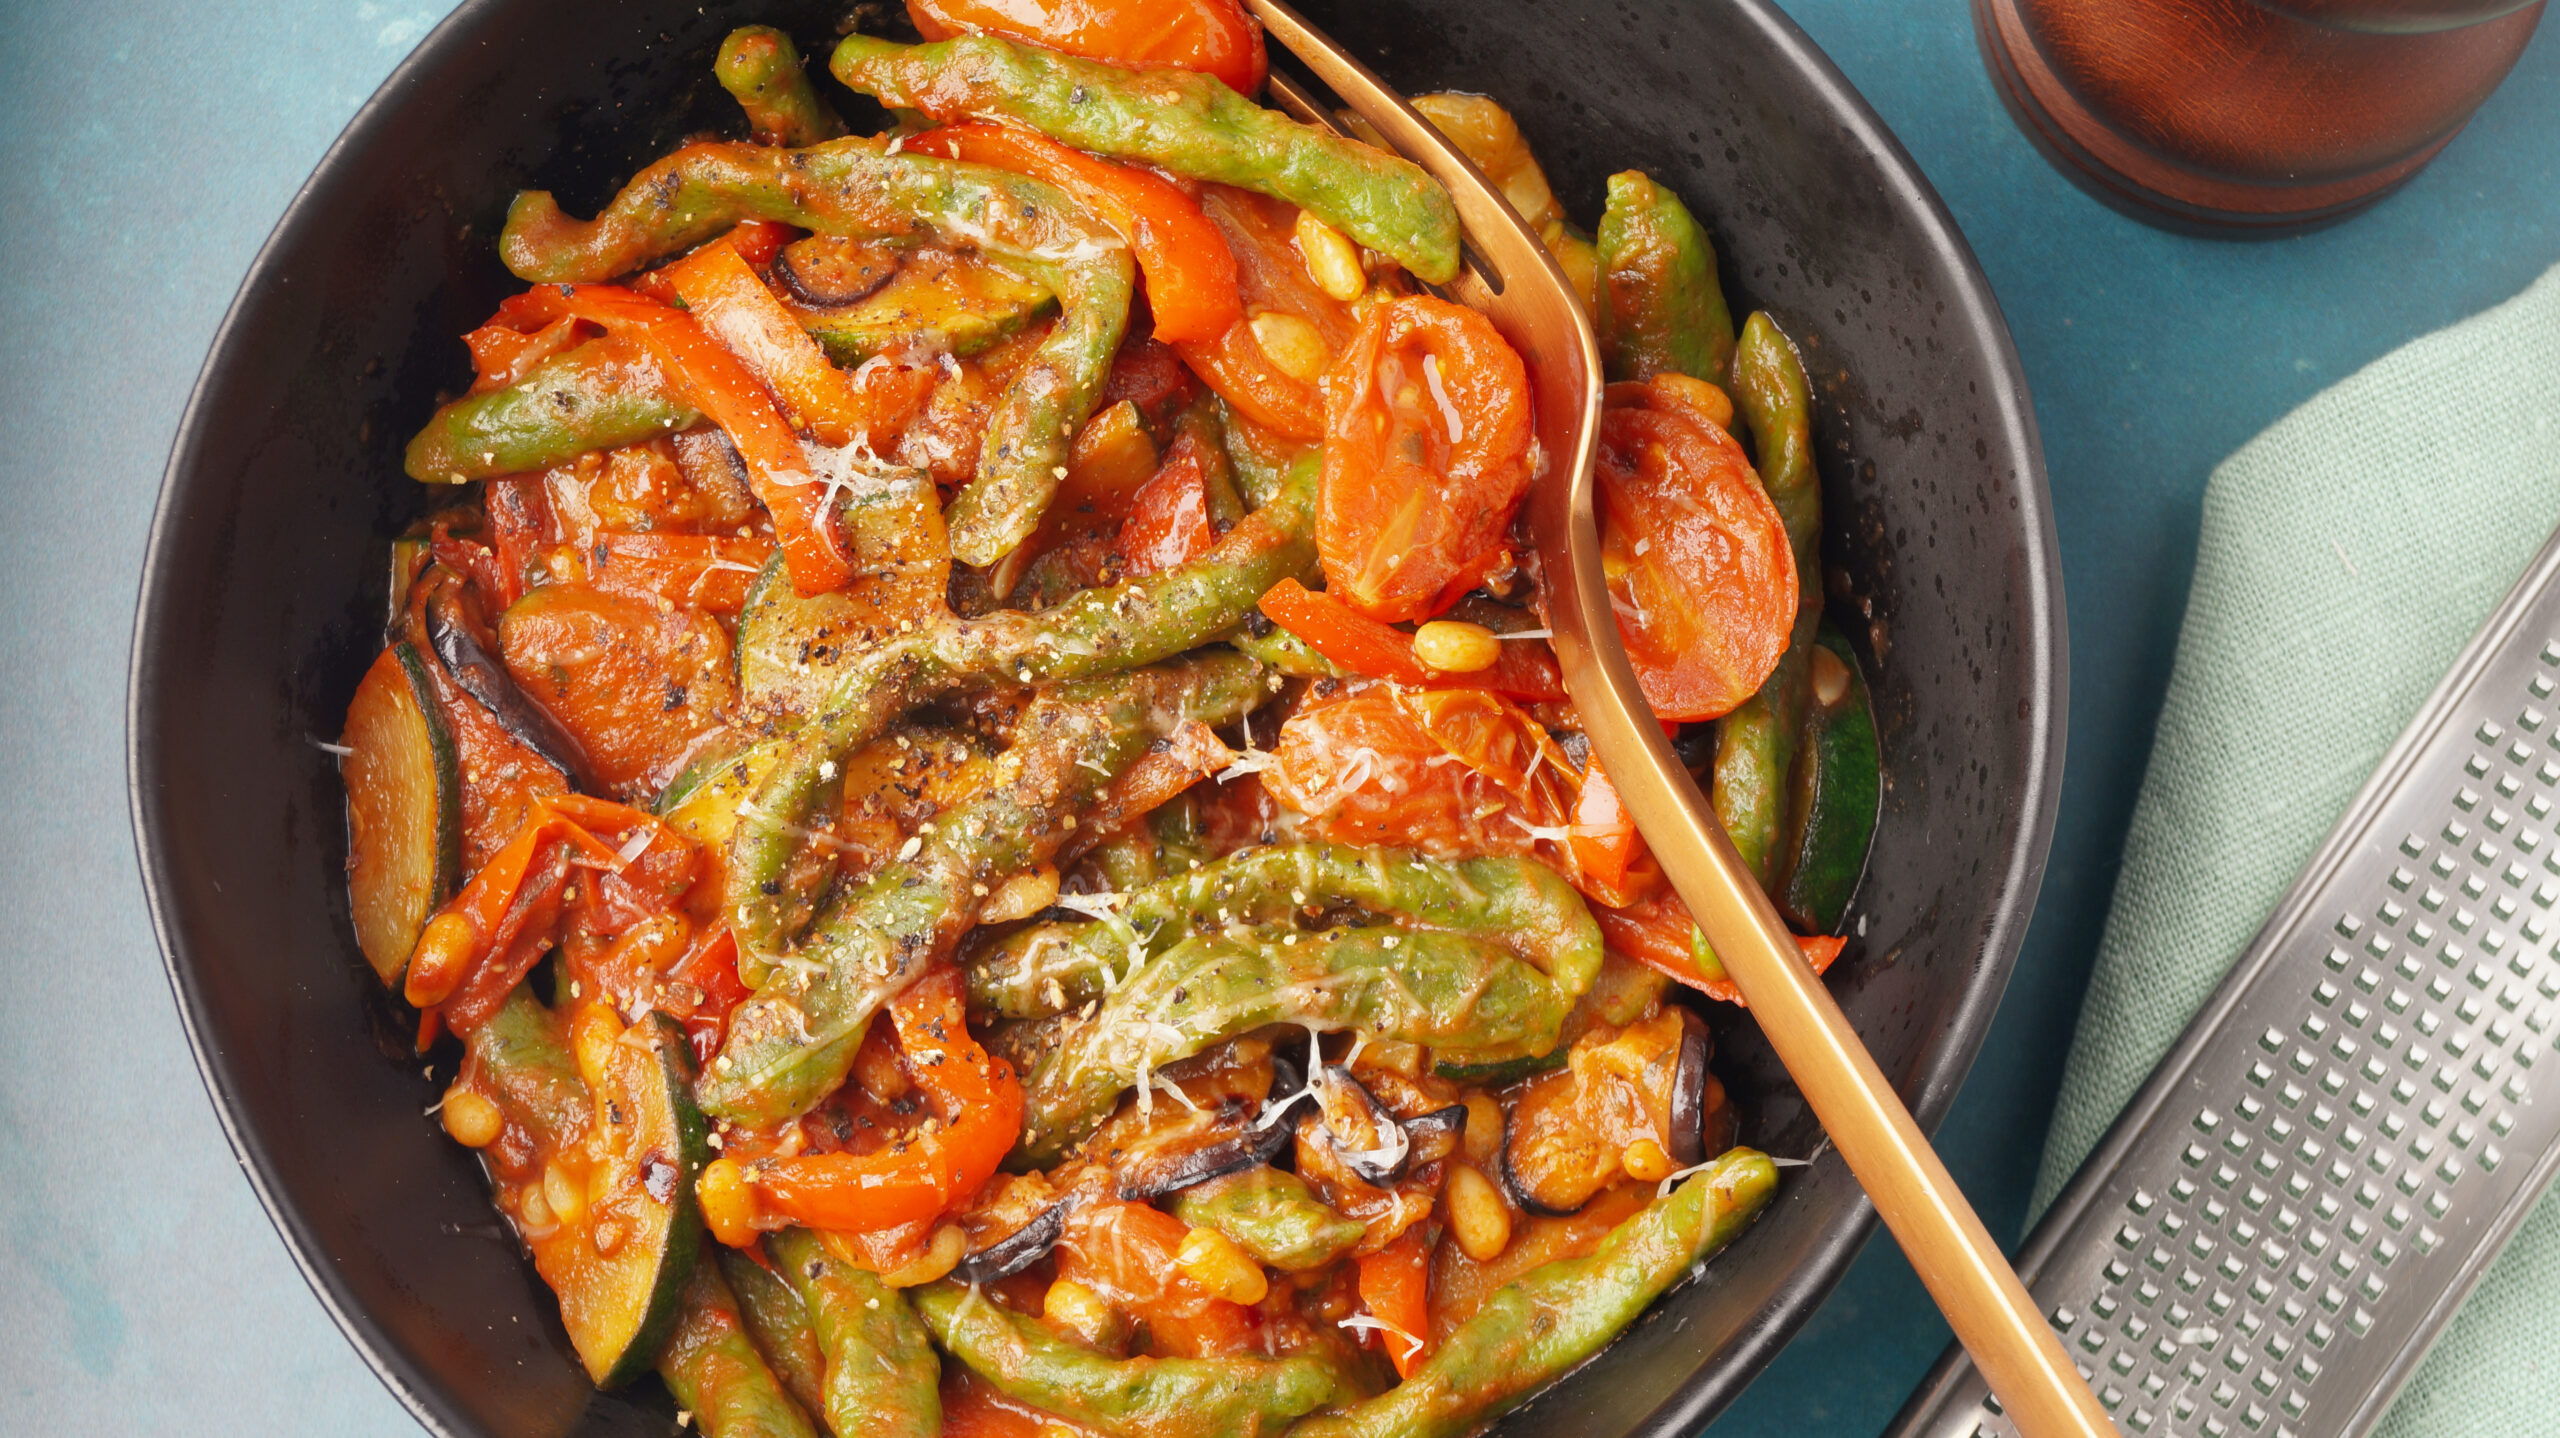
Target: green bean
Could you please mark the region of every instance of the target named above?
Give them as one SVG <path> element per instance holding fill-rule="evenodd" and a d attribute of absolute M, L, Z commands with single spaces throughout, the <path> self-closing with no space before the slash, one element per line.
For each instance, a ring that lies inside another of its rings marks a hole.
<path fill-rule="evenodd" d="M 1735 343 L 1733 324 L 1716 275 L 1716 258 L 1711 240 L 1676 195 L 1639 171 L 1611 175 L 1607 184 L 1607 206 L 1598 233 L 1600 302 L 1596 316 L 1606 376 L 1611 380 L 1642 380 L 1667 371 L 1721 383 Z"/>
<path fill-rule="evenodd" d="M 1228 1237 L 1256 1261 L 1291 1273 L 1321 1268 L 1349 1253 L 1365 1235 L 1365 1225 L 1324 1205 L 1298 1175 L 1266 1166 L 1231 1174 L 1181 1190 L 1172 1197 L 1171 1212 L 1189 1226 L 1210 1228 Z"/>
<path fill-rule="evenodd" d="M 1225 638 L 1231 646 L 1289 677 L 1318 679 L 1350 677 L 1350 672 L 1322 654 L 1294 633 L 1263 620 L 1261 633 L 1254 633 L 1255 616 L 1248 615 L 1244 624 Z"/>
<path fill-rule="evenodd" d="M 1417 165 L 1383 150 L 1325 134 L 1247 100 L 1209 76 L 1176 69 L 1131 70 L 991 36 L 967 36 L 910 47 L 858 34 L 840 41 L 829 66 L 838 80 L 891 106 L 919 109 L 945 119 L 964 115 L 1025 125 L 1087 152 L 1156 165 L 1172 172 L 1265 193 L 1297 204 L 1365 246 L 1391 256 L 1427 283 L 1447 283 L 1459 270 L 1459 223 L 1448 193 Z"/>
<path fill-rule="evenodd" d="M 999 611 L 971 621 L 945 615 L 858 656 L 741 812 L 727 855 L 724 906 L 745 958 L 758 963 L 781 950 L 795 912 L 804 912 L 807 900 L 786 881 L 804 832 L 800 824 L 828 788 L 844 757 L 910 707 L 977 684 L 1092 677 L 1152 663 L 1211 641 L 1234 625 L 1281 578 L 1307 575 L 1316 563 L 1311 536 L 1316 462 L 1303 460 L 1271 502 L 1248 516 L 1197 561 L 1117 586 L 1085 591 L 1062 604 L 1038 612 Z"/>
<path fill-rule="evenodd" d="M 1222 428 L 1228 437 L 1225 448 L 1239 494 L 1247 508 L 1259 508 L 1282 490 L 1294 467 L 1317 447 L 1279 440 L 1275 444 L 1287 458 L 1267 454 L 1237 437 L 1236 416 L 1222 399 L 1219 403 Z"/>
<path fill-rule="evenodd" d="M 725 38 L 715 61 L 715 76 L 745 110 L 755 139 L 763 144 L 800 147 L 836 138 L 847 132 L 843 121 L 814 93 L 796 47 L 786 33 L 768 26 L 752 25 L 735 29 Z"/>
<path fill-rule="evenodd" d="M 1247 509 L 1237 485 L 1225 438 L 1222 402 L 1206 392 L 1176 416 L 1171 447 L 1189 441 L 1201 462 L 1206 504 L 1214 531 L 1221 535 L 1242 519 Z"/>
<path fill-rule="evenodd" d="M 1264 925 L 1286 922 L 1298 913 L 1354 904 L 1375 913 L 1402 917 L 1423 928 L 1494 941 L 1548 974 L 1569 999 L 1588 989 L 1602 957 L 1600 934 L 1571 885 L 1544 865 L 1513 857 L 1443 862 L 1408 851 L 1312 843 L 1250 848 L 1131 893 L 1108 920 L 1039 925 L 1019 931 L 970 967 L 971 1007 L 1013 1018 L 1042 1018 L 1096 999 L 1136 950 L 1150 959 L 1196 931 L 1233 924 Z"/>
<path fill-rule="evenodd" d="M 1340 1385 L 1336 1368 L 1318 1357 L 1106 1357 L 1053 1337 L 1034 1320 L 1001 1309 L 973 1290 L 945 1279 L 911 1292 L 918 1312 L 941 1346 L 1006 1396 L 1114 1438 L 1261 1438 L 1335 1398 Z"/>
<path fill-rule="evenodd" d="M 1752 438 L 1764 487 L 1785 524 L 1799 576 L 1798 609 L 1788 648 L 1760 690 L 1723 718 L 1718 730 L 1710 799 L 1736 850 L 1766 887 L 1780 866 L 1780 836 L 1789 826 L 1789 777 L 1796 760 L 1807 705 L 1810 656 L 1822 612 L 1820 544 L 1821 492 L 1811 450 L 1809 385 L 1794 345 L 1764 312 L 1754 312 L 1746 322 L 1731 362 L 1730 386 L 1737 411 Z"/>
<path fill-rule="evenodd" d="M 769 1252 L 808 1312 L 824 1361 L 824 1416 L 838 1435 L 862 1434 L 867 1438 L 939 1438 L 942 1415 L 938 1386 L 939 1366 L 926 1332 L 902 1294 L 876 1275 L 833 1259 L 809 1230 L 792 1228 L 767 1239 Z"/>
<path fill-rule="evenodd" d="M 1310 1419 L 1292 1430 L 1292 1438 L 1458 1438 L 1479 1428 L 1596 1353 L 1636 1318 L 1651 1301 L 1685 1274 L 1695 1271 L 1746 1225 L 1774 1192 L 1777 1170 L 1765 1155 L 1738 1147 L 1622 1223 L 1588 1257 L 1545 1263 L 1498 1291 L 1396 1387 L 1343 1413 Z"/>
<path fill-rule="evenodd" d="M 824 1413 L 823 1360 L 807 1307 L 788 1283 L 743 1251 L 716 1244 L 720 1273 L 734 1295 L 739 1320 L 778 1380 L 805 1413 Z"/>
<path fill-rule="evenodd" d="M 817 1432 L 777 1378 L 742 1327 L 738 1303 L 713 1266 L 698 1265 L 692 1276 L 677 1327 L 656 1359 L 656 1369 L 675 1400 L 708 1438 L 817 1438 Z"/>
<path fill-rule="evenodd" d="M 953 557 L 973 565 L 990 565 L 1031 534 L 1064 475 L 1073 434 L 1090 414 L 1124 333 L 1135 271 L 1125 244 L 1062 193 L 1040 182 L 989 167 L 889 151 L 881 140 L 849 136 L 792 151 L 735 142 L 690 144 L 641 171 L 593 222 L 571 221 L 546 191 L 519 193 L 500 239 L 501 256 L 519 277 L 538 283 L 605 280 L 710 239 L 745 217 L 773 219 L 829 234 L 875 239 L 931 239 L 972 248 L 1022 270 L 1059 298 L 1062 313 L 987 421 L 978 472 L 947 515 Z"/>
<path fill-rule="evenodd" d="M 583 453 L 637 443 L 699 424 L 700 414 L 671 396 L 659 371 L 616 340 L 599 339 L 576 346 L 536 366 L 514 385 L 460 398 L 441 407 L 407 446 L 404 468 L 413 479 L 429 483 L 455 484 L 547 469 Z"/>
<path fill-rule="evenodd" d="M 911 859 L 890 864 L 827 905 L 798 952 L 782 961 L 783 970 L 731 1014 L 723 1048 L 699 1083 L 701 1107 L 717 1117 L 757 1127 L 803 1113 L 844 1081 L 872 1015 L 951 946 L 973 921 L 980 897 L 1009 874 L 1046 862 L 1071 834 L 1070 822 L 1112 778 L 1143 754 L 1151 741 L 1190 721 L 1229 722 L 1266 694 L 1259 668 L 1240 656 L 1212 651 L 1178 663 L 1059 686 L 1034 701 L 1017 721 L 1012 745 L 997 763 L 989 792 L 938 820 L 936 831 Z"/>
<path fill-rule="evenodd" d="M 1490 941 L 1467 935 L 1392 927 L 1340 928 L 1307 935 L 1287 924 L 1238 928 L 1181 941 L 1141 965 L 1088 1015 L 1057 1019 L 1026 1081 L 1025 1121 L 1014 1157 L 1036 1166 L 1053 1162 L 1103 1121 L 1121 1091 L 1148 1083 L 1150 1072 L 1254 1029 L 1287 1022 L 1325 1030 L 1358 1028 L 1385 1039 L 1446 1050 L 1461 1061 L 1484 1062 L 1551 1050 L 1574 998 L 1557 982 Z"/>

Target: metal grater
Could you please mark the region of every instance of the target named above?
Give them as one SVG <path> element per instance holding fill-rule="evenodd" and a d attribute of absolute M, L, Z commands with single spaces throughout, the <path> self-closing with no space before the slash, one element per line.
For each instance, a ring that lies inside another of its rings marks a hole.
<path fill-rule="evenodd" d="M 2553 909 L 2560 887 L 2560 536 L 2553 537 L 2396 743 L 2291 892 L 2025 1245 L 2017 1267 L 2122 1432 L 2130 1434 L 2342 1438 L 2369 1430 L 2560 1166 L 2560 1063 L 2552 1057 L 2560 1003 Z M 1960 1348 L 1950 1350 L 1906 1407 L 1890 1438 L 2003 1438 L 2016 1432 Z"/>

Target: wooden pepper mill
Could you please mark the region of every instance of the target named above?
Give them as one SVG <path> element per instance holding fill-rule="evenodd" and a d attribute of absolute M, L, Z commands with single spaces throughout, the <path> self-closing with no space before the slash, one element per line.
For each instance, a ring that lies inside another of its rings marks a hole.
<path fill-rule="evenodd" d="M 2539 0 L 1973 0 L 1978 39 L 1993 77 L 2017 122 L 2066 175 L 2109 204 L 2154 224 L 2218 235 L 2275 235 L 2330 223 L 2369 205 L 2412 176 L 2441 151 L 2512 68 L 2542 16 Z"/>

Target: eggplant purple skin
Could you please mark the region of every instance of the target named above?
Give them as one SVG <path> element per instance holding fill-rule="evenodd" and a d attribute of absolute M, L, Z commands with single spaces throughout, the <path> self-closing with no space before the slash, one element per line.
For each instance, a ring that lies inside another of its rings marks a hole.
<path fill-rule="evenodd" d="M 1547 1217 L 1568 1217 L 1580 1211 L 1581 1205 L 1562 1207 L 1546 1204 L 1537 1198 L 1534 1189 L 1520 1181 L 1513 1169 L 1510 1137 L 1506 1132 L 1506 1140 L 1498 1164 L 1499 1174 L 1504 1189 L 1514 1203 L 1529 1214 Z"/>
<path fill-rule="evenodd" d="M 963 1258 L 954 1273 L 964 1284 L 983 1284 L 1010 1277 L 1046 1256 L 1062 1237 L 1064 1223 L 1075 1200 L 1071 1197 L 1057 1200 L 1011 1234 L 984 1249 Z"/>
<path fill-rule="evenodd" d="M 1679 1009 L 1683 1032 L 1674 1077 L 1669 1114 L 1670 1159 L 1679 1167 L 1692 1166 L 1705 1161 L 1706 1094 L 1713 1040 L 1703 1019 L 1685 1007 Z"/>
<path fill-rule="evenodd" d="M 1363 1156 L 1363 1151 L 1346 1147 L 1331 1123 L 1327 1098 L 1318 1097 L 1316 1119 L 1327 1143 L 1353 1173 L 1369 1183 L 1382 1186 L 1395 1182 L 1406 1173 L 1412 1161 L 1412 1147 L 1409 1141 L 1401 1145 L 1393 1162 L 1380 1162 Z M 1329 1064 L 1322 1069 L 1323 1086 L 1359 1105 L 1364 1110 L 1371 1133 L 1380 1135 L 1390 1128 L 1401 1128 L 1400 1122 L 1346 1066 Z"/>
<path fill-rule="evenodd" d="M 1143 1202 L 1230 1174 L 1269 1163 L 1293 1137 L 1289 1127 L 1279 1124 L 1256 1129 L 1249 1114 L 1232 1114 L 1233 1128 L 1225 1137 L 1160 1161 L 1150 1155 L 1120 1174 L 1118 1194 L 1125 1201 Z"/>
<path fill-rule="evenodd" d="M 441 595 L 427 605 L 426 625 L 431 646 L 456 684 L 488 711 L 511 736 L 559 771 L 573 788 L 580 788 L 582 749 L 557 722 L 519 689 L 505 669 L 480 641 L 450 595 Z"/>
<path fill-rule="evenodd" d="M 1419 1115 L 1402 1123 L 1409 1139 L 1407 1167 L 1438 1161 L 1457 1151 L 1464 1133 L 1468 1111 L 1465 1104 L 1460 1103 Z"/>

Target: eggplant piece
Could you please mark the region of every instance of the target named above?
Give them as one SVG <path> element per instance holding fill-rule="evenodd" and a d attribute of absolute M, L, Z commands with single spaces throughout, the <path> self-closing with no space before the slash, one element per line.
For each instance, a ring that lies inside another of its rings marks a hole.
<path fill-rule="evenodd" d="M 1703 1162 L 1711 1149 L 1706 1140 L 1707 1123 L 1722 1114 L 1720 1085 L 1715 1085 L 1708 1067 L 1712 1051 L 1712 1038 L 1702 1018 L 1687 1008 L 1676 1008 L 1682 1026 L 1671 1094 L 1666 1150 L 1675 1164 L 1684 1168 Z"/>
<path fill-rule="evenodd" d="M 954 1273 L 961 1282 L 974 1285 L 992 1282 L 1016 1274 L 1047 1255 L 1059 1240 L 1074 1199 L 1071 1195 L 1054 1201 L 1009 1235 L 963 1258 Z"/>
<path fill-rule="evenodd" d="M 1345 1065 L 1325 1065 L 1314 1088 L 1326 1142 L 1351 1172 L 1372 1185 L 1389 1185 L 1404 1174 L 1412 1161 L 1413 1145 L 1405 1127 Z"/>
<path fill-rule="evenodd" d="M 1596 1029 L 1574 1045 L 1567 1067 L 1527 1081 L 1511 1091 L 1502 1168 L 1506 1188 L 1524 1209 L 1547 1217 L 1576 1212 L 1597 1193 L 1624 1176 L 1627 1150 L 1641 1141 L 1657 1145 L 1676 1167 L 1694 1164 L 1716 1149 L 1706 1128 L 1723 1112 L 1722 1091 L 1707 1068 L 1711 1045 L 1702 1019 L 1676 1005 L 1621 1030 Z"/>
<path fill-rule="evenodd" d="M 1408 1167 L 1418 1167 L 1445 1159 L 1458 1150 L 1465 1130 L 1468 1111 L 1464 1103 L 1452 1105 L 1401 1121 L 1409 1142 Z"/>
<path fill-rule="evenodd" d="M 1225 1175 L 1268 1164 L 1292 1138 L 1289 1130 L 1276 1124 L 1264 1130 L 1253 1127 L 1253 1114 L 1239 1106 L 1221 1108 L 1206 1122 L 1179 1127 L 1162 1138 L 1123 1153 L 1115 1163 L 1120 1198 L 1127 1201 L 1148 1201 Z"/>
<path fill-rule="evenodd" d="M 425 608 L 428 637 L 439 661 L 460 687 L 493 716 L 508 734 L 560 772 L 573 789 L 579 788 L 584 756 L 582 749 L 548 712 L 528 698 L 479 638 L 451 589 L 434 594 Z"/>
<path fill-rule="evenodd" d="M 901 269 L 901 257 L 894 248 L 875 242 L 835 236 L 813 235 L 783 247 L 774 271 L 793 295 L 810 306 L 844 306 L 859 303 L 889 283 Z"/>

